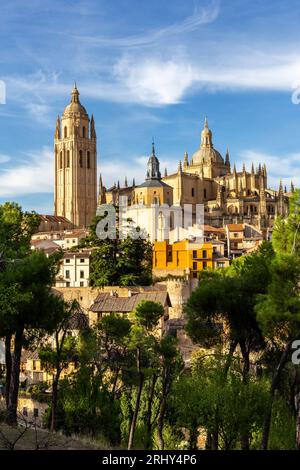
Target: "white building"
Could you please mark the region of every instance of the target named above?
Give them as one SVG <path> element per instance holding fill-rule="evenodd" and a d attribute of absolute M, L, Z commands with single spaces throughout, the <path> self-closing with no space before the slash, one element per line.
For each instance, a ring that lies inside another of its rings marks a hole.
<path fill-rule="evenodd" d="M 73 252 L 65 253 L 61 262 L 60 269 L 58 274 L 56 278 L 55 287 L 86 287 L 89 285 L 90 265 L 90 252 Z"/>

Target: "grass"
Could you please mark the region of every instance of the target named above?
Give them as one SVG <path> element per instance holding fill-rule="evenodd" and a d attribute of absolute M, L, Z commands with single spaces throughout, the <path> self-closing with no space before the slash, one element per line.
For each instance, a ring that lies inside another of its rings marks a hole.
<path fill-rule="evenodd" d="M 0 423 L 0 450 L 10 449 L 10 447 L 17 439 L 17 441 L 14 447 L 15 450 L 41 450 L 45 449 L 50 450 L 107 450 L 112 449 L 108 444 L 100 440 L 96 440 L 86 437 L 73 436 L 68 437 L 60 433 L 51 433 L 47 430 L 41 429 L 25 428 L 20 426 L 16 427 L 11 427 L 3 423 Z"/>

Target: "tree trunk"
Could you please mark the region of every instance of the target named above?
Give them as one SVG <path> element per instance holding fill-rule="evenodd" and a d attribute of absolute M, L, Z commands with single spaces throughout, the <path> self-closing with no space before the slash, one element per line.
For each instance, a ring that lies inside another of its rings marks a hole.
<path fill-rule="evenodd" d="M 159 413 L 157 426 L 158 438 L 159 449 L 164 450 L 163 428 L 164 424 L 164 420 L 167 403 L 167 399 L 169 394 L 171 383 L 171 375 L 169 370 L 167 369 L 165 372 L 164 376 L 164 380 L 162 394 L 162 398 L 160 406 L 160 411 Z"/>
<path fill-rule="evenodd" d="M 300 392 L 295 395 L 295 401 L 296 419 L 296 449 L 299 450 L 300 450 Z"/>
<path fill-rule="evenodd" d="M 250 352 L 245 343 L 246 342 L 240 342 L 240 346 L 244 362 L 242 376 L 244 385 L 247 385 L 249 381 L 250 364 L 250 360 L 249 358 Z M 240 437 L 241 449 L 242 450 L 249 450 L 250 446 L 250 431 L 246 429 Z"/>
<path fill-rule="evenodd" d="M 146 447 L 147 449 L 151 449 L 152 445 L 152 411 L 153 401 L 155 389 L 157 378 L 156 374 L 153 374 L 148 401 L 147 418 L 147 434 Z"/>
<path fill-rule="evenodd" d="M 274 373 L 270 389 L 270 396 L 269 405 L 267 408 L 264 420 L 262 437 L 261 450 L 267 450 L 272 416 L 272 409 L 276 390 L 279 384 L 280 375 L 283 368 L 287 361 L 293 341 L 299 338 L 295 338 L 289 342 L 282 354 L 279 362 Z"/>
<path fill-rule="evenodd" d="M 233 355 L 236 349 L 238 342 L 238 341 L 234 339 L 235 340 L 231 340 L 229 349 L 225 364 L 224 369 L 224 377 L 226 380 L 232 361 Z"/>
<path fill-rule="evenodd" d="M 52 432 L 56 431 L 57 423 L 57 412 L 58 394 L 58 390 L 59 376 L 61 375 L 57 372 L 53 379 L 52 389 L 52 393 L 51 414 L 51 418 L 50 431 Z"/>
<path fill-rule="evenodd" d="M 189 442 L 190 440 L 189 450 L 198 450 L 198 434 L 199 436 L 197 424 L 194 424 L 190 429 L 190 437 Z"/>
<path fill-rule="evenodd" d="M 128 450 L 131 450 L 133 445 L 134 436 L 140 405 L 141 395 L 143 387 L 144 381 L 144 375 L 142 371 L 141 370 L 141 352 L 139 346 L 137 349 L 137 368 L 139 375 L 139 384 L 135 407 L 130 427 L 129 437 L 128 444 Z"/>
<path fill-rule="evenodd" d="M 218 450 L 219 446 L 219 436 L 218 427 L 215 427 L 217 428 L 213 431 L 212 436 L 212 450 Z"/>
<path fill-rule="evenodd" d="M 11 374 L 9 394 L 8 401 L 8 407 L 7 424 L 12 425 L 17 425 L 17 412 L 18 398 L 19 384 L 20 370 L 21 356 L 23 340 L 23 335 L 24 329 L 20 328 L 15 332 L 14 345 L 14 351 L 12 361 Z"/>
<path fill-rule="evenodd" d="M 6 406 L 8 410 L 9 400 L 9 395 L 11 376 L 12 363 L 11 346 L 11 340 L 12 336 L 11 334 L 7 334 L 5 338 L 5 354 L 6 374 L 6 381 L 5 390 Z"/>

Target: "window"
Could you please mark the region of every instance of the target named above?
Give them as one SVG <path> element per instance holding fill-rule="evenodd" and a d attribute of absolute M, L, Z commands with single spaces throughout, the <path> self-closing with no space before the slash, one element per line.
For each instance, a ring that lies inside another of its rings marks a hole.
<path fill-rule="evenodd" d="M 90 153 L 88 150 L 87 155 L 87 167 L 89 170 L 90 166 Z"/>
<path fill-rule="evenodd" d="M 36 360 L 33 360 L 33 369 L 34 371 L 38 369 L 37 368 Z"/>
<path fill-rule="evenodd" d="M 80 281 L 80 287 L 84 287 L 84 282 L 82 281 Z"/>
<path fill-rule="evenodd" d="M 70 152 L 71 151 L 67 150 L 67 154 L 66 167 L 69 168 L 70 166 Z"/>
<path fill-rule="evenodd" d="M 193 258 L 197 258 L 197 250 L 193 250 L 193 255 L 192 253 Z"/>
<path fill-rule="evenodd" d="M 70 282 L 66 282 L 66 287 L 70 287 Z"/>
<path fill-rule="evenodd" d="M 84 263 L 84 259 L 80 259 L 80 263 Z"/>
<path fill-rule="evenodd" d="M 202 256 L 203 258 L 207 258 L 207 250 L 203 250 L 203 255 Z"/>
<path fill-rule="evenodd" d="M 197 270 L 197 262 L 193 262 L 193 270 Z"/>
<path fill-rule="evenodd" d="M 82 269 L 80 272 L 80 278 L 83 279 L 84 279 L 84 272 Z"/>
<path fill-rule="evenodd" d="M 192 187 L 191 192 L 192 197 L 194 197 L 195 193 L 194 188 L 193 189 Z"/>
<path fill-rule="evenodd" d="M 65 277 L 69 279 L 70 277 L 70 271 L 68 270 L 66 270 Z"/>
<path fill-rule="evenodd" d="M 204 190 L 204 196 L 205 200 L 207 196 L 207 192 L 205 188 Z"/>
<path fill-rule="evenodd" d="M 59 168 L 62 169 L 63 167 L 63 158 L 62 151 L 60 152 L 59 161 Z"/>
<path fill-rule="evenodd" d="M 234 233 L 234 237 L 237 238 L 238 237 L 238 233 Z"/>
<path fill-rule="evenodd" d="M 81 169 L 83 166 L 83 157 L 82 150 L 80 150 L 79 153 L 79 165 Z"/>
<path fill-rule="evenodd" d="M 197 278 L 197 272 L 193 272 L 193 276 L 191 277 L 196 278 Z"/>
<path fill-rule="evenodd" d="M 82 137 L 85 138 L 86 134 L 86 130 L 85 126 L 83 126 L 82 131 Z"/>
<path fill-rule="evenodd" d="M 172 254 L 173 255 L 172 249 L 170 250 L 168 250 L 167 259 L 168 262 L 172 262 L 173 258 Z"/>
<path fill-rule="evenodd" d="M 39 415 L 39 411 L 38 408 L 34 408 L 34 416 L 36 419 Z"/>
<path fill-rule="evenodd" d="M 70 263 L 70 259 L 69 258 L 65 260 L 65 263 Z"/>
<path fill-rule="evenodd" d="M 217 267 L 219 268 L 223 268 L 225 264 L 224 262 L 217 262 Z"/>
<path fill-rule="evenodd" d="M 64 130 L 64 138 L 67 138 L 67 128 L 65 125 Z"/>
<path fill-rule="evenodd" d="M 203 270 L 206 270 L 207 268 L 207 262 L 204 261 L 203 264 Z"/>

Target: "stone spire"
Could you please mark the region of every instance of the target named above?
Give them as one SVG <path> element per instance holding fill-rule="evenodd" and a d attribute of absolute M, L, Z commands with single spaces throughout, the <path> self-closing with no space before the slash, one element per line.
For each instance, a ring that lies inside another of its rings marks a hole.
<path fill-rule="evenodd" d="M 61 125 L 60 116 L 58 115 L 57 119 L 56 124 L 55 139 L 60 139 L 61 137 Z"/>
<path fill-rule="evenodd" d="M 242 170 L 245 175 L 246 172 L 245 163 L 243 163 L 243 170 Z"/>
<path fill-rule="evenodd" d="M 124 187 L 127 188 L 128 187 L 128 183 L 127 176 L 125 176 Z"/>
<path fill-rule="evenodd" d="M 230 174 L 230 158 L 229 149 L 227 146 L 225 160 L 226 169 L 226 173 L 229 174 Z"/>
<path fill-rule="evenodd" d="M 179 160 L 178 167 L 178 173 L 181 174 L 182 172 L 182 164 L 181 160 Z"/>
<path fill-rule="evenodd" d="M 168 175 L 167 168 L 165 168 L 164 172 L 164 176 L 167 177 Z"/>
<path fill-rule="evenodd" d="M 208 121 L 206 117 L 205 118 L 204 127 L 201 134 L 201 147 L 204 148 L 213 148 L 212 135 L 212 133 L 208 126 Z"/>
<path fill-rule="evenodd" d="M 294 193 L 295 189 L 294 186 L 293 181 L 291 181 L 290 188 L 290 192 L 293 193 Z"/>
<path fill-rule="evenodd" d="M 283 196 L 283 190 L 282 179 L 280 179 L 279 191 L 278 192 L 279 196 Z"/>
<path fill-rule="evenodd" d="M 105 202 L 105 189 L 103 185 L 102 179 L 102 175 L 100 173 L 99 180 L 99 186 L 98 199 L 98 203 L 99 205 Z"/>
<path fill-rule="evenodd" d="M 188 153 L 189 152 L 185 151 L 184 158 L 184 167 L 185 171 L 189 166 Z"/>
<path fill-rule="evenodd" d="M 102 176 L 100 172 L 99 181 L 99 195 L 103 193 L 103 187 Z"/>
<path fill-rule="evenodd" d="M 79 103 L 79 92 L 77 88 L 76 82 L 74 82 L 73 88 L 71 94 L 71 102 L 74 103 Z"/>
<path fill-rule="evenodd" d="M 135 178 L 133 178 L 132 186 L 134 189 L 135 185 Z"/>
<path fill-rule="evenodd" d="M 159 161 L 156 156 L 155 152 L 155 148 L 154 141 L 152 141 L 152 154 L 149 158 L 147 166 L 147 171 L 146 180 L 156 179 L 160 180 L 161 179 L 161 175 L 159 167 Z"/>
<path fill-rule="evenodd" d="M 266 177 L 267 177 L 267 170 L 266 165 L 264 162 L 263 169 L 263 176 Z"/>
<path fill-rule="evenodd" d="M 252 161 L 251 170 L 251 175 L 254 175 L 255 171 L 254 170 L 254 165 Z"/>
<path fill-rule="evenodd" d="M 91 120 L 91 125 L 90 129 L 91 129 L 90 131 L 91 139 L 96 139 L 96 137 L 95 124 L 93 115 L 92 113 Z"/>

